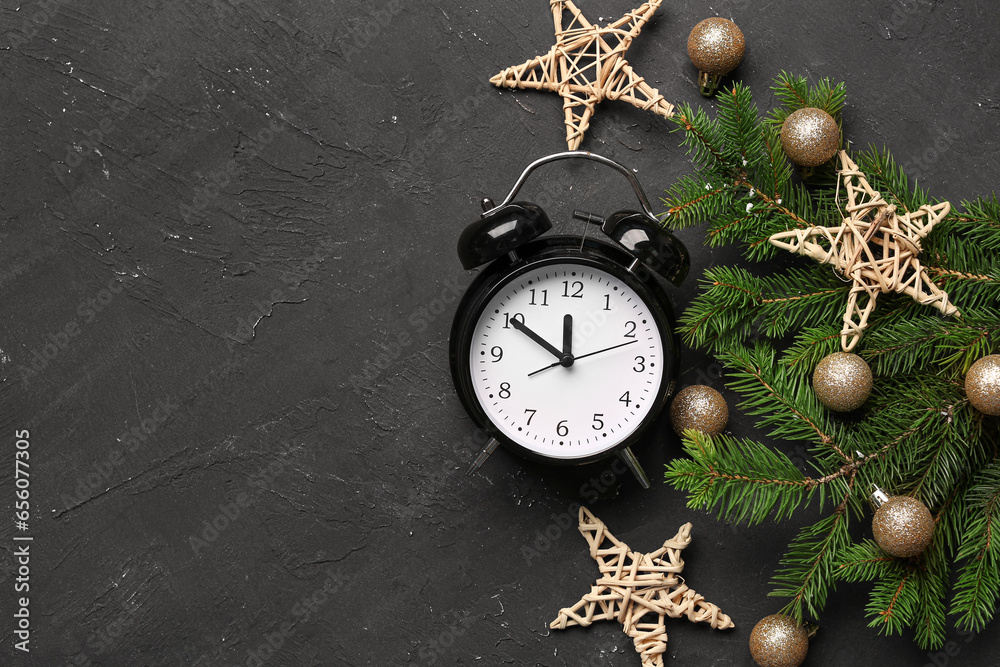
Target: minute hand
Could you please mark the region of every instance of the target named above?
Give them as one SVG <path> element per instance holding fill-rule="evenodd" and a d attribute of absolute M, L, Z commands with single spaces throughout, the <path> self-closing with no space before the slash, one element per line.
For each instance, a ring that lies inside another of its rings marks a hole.
<path fill-rule="evenodd" d="M 638 342 L 638 340 L 634 340 L 622 343 L 599 350 L 575 357 L 574 362 L 584 358 L 605 352 Z M 556 362 L 554 363 L 528 374 L 529 377 L 560 364 L 560 362 Z"/>
<path fill-rule="evenodd" d="M 575 360 L 578 360 L 601 353 L 624 346 L 638 342 L 638 340 L 632 340 L 627 342 L 618 344 L 613 346 L 589 353 L 575 357 Z"/>

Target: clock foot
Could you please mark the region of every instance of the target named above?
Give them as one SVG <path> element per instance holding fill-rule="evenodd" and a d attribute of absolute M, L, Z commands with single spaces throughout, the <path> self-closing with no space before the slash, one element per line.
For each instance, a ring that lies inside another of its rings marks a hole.
<path fill-rule="evenodd" d="M 499 441 L 494 438 L 490 438 L 467 472 L 467 476 L 472 476 L 486 461 L 499 445 Z"/>
<path fill-rule="evenodd" d="M 618 452 L 618 456 L 625 464 L 637 479 L 643 489 L 649 489 L 651 486 L 649 479 L 630 448 L 626 447 Z"/>

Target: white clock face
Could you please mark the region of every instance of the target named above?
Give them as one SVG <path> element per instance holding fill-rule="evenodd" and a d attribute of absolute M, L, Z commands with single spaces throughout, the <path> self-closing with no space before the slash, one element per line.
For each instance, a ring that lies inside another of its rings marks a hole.
<path fill-rule="evenodd" d="M 647 304 L 630 286 L 614 276 L 589 265 L 567 261 L 535 267 L 505 282 L 488 302 L 475 327 L 470 348 L 471 377 L 475 393 L 488 418 L 512 441 L 542 456 L 563 459 L 586 458 L 615 447 L 633 433 L 653 409 L 663 377 L 664 355 L 662 334 Z"/>

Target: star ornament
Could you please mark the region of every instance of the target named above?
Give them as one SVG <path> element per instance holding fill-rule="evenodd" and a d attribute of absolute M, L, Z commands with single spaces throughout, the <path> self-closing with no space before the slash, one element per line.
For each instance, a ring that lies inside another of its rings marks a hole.
<path fill-rule="evenodd" d="M 959 311 L 949 300 L 949 296 L 932 281 L 918 258 L 921 249 L 920 242 L 951 211 L 949 202 L 922 206 L 917 210 L 900 215 L 894 205 L 887 202 L 869 184 L 863 173 L 844 151 L 840 151 L 840 174 L 847 193 L 846 216 L 840 226 L 794 229 L 772 235 L 769 240 L 774 246 L 832 265 L 840 274 L 853 283 L 848 298 L 841 334 L 842 349 L 848 353 L 855 348 L 867 326 L 879 295 L 893 292 L 909 295 L 920 304 L 934 307 L 946 315 L 959 315 Z"/>
<path fill-rule="evenodd" d="M 661 4 L 663 0 L 652 0 L 602 28 L 592 25 L 571 0 L 551 0 L 556 41 L 547 54 L 529 60 L 521 65 L 507 68 L 489 80 L 498 87 L 544 90 L 558 93 L 563 99 L 567 143 L 570 150 L 576 150 L 581 143 L 597 104 L 605 99 L 626 101 L 641 109 L 650 110 L 666 119 L 673 115 L 674 107 L 657 91 L 636 74 L 623 55 Z M 568 26 L 563 26 L 564 12 L 569 12 L 571 16 Z"/>
<path fill-rule="evenodd" d="M 564 629 L 571 626 L 589 626 L 593 621 L 612 620 L 621 623 L 625 632 L 631 637 L 644 667 L 662 667 L 667 641 L 664 617 L 678 618 L 685 617 L 692 622 L 705 623 L 716 629 L 734 628 L 732 620 L 715 605 L 705 601 L 701 595 L 690 589 L 679 575 L 685 565 L 680 552 L 690 544 L 692 524 L 688 523 L 681 527 L 675 537 L 665 541 L 661 548 L 650 553 L 635 552 L 608 531 L 605 524 L 584 507 L 579 511 L 579 530 L 589 544 L 591 557 L 597 561 L 601 573 L 588 594 L 584 595 L 573 607 L 561 609 L 556 620 L 549 625 L 553 629 Z"/>

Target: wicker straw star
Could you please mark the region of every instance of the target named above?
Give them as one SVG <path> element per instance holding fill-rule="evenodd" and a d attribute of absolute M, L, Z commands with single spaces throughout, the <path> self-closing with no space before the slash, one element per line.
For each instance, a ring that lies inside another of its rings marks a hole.
<path fill-rule="evenodd" d="M 795 229 L 772 235 L 769 240 L 775 246 L 834 266 L 838 272 L 853 282 L 843 320 L 841 335 L 842 350 L 849 352 L 855 348 L 865 330 L 879 294 L 896 292 L 909 295 L 920 304 L 933 306 L 946 315 L 959 315 L 958 309 L 950 303 L 948 295 L 932 281 L 918 259 L 921 250 L 920 241 L 951 211 L 949 202 L 921 206 L 918 210 L 899 215 L 895 205 L 886 202 L 869 184 L 863 173 L 844 151 L 840 151 L 841 175 L 847 194 L 847 215 L 840 226 Z"/>
<path fill-rule="evenodd" d="M 561 609 L 557 619 L 550 624 L 551 629 L 563 629 L 573 625 L 588 626 L 595 620 L 613 620 L 622 623 L 624 631 L 631 637 L 644 667 L 662 667 L 667 638 L 664 621 L 665 615 L 674 618 L 687 617 L 689 621 L 707 623 L 718 629 L 732 628 L 735 624 L 716 605 L 706 602 L 702 596 L 689 588 L 678 575 L 685 567 L 680 552 L 689 545 L 692 525 L 688 523 L 682 526 L 675 537 L 666 541 L 660 549 L 650 553 L 637 553 L 611 534 L 604 523 L 584 507 L 579 511 L 579 529 L 589 544 L 591 556 L 598 562 L 601 575 L 586 595 L 572 607 Z"/>
<path fill-rule="evenodd" d="M 602 28 L 591 25 L 571 0 L 550 0 L 554 23 L 556 42 L 546 54 L 527 61 L 521 65 L 508 68 L 491 78 L 490 82 L 500 87 L 553 91 L 562 96 L 569 150 L 579 148 L 597 104 L 605 99 L 626 101 L 641 109 L 650 110 L 666 119 L 672 116 L 674 107 L 656 90 L 635 73 L 623 56 L 642 28 L 660 6 L 662 0 L 652 0 Z M 567 10 L 572 17 L 567 27 L 563 28 L 563 15 Z"/>

